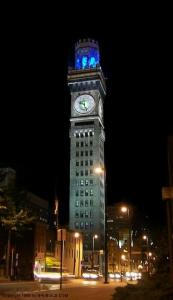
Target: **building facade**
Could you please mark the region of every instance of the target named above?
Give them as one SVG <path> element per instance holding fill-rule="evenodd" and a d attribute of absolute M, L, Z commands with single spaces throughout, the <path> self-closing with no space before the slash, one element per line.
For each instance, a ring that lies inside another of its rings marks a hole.
<path fill-rule="evenodd" d="M 84 241 L 84 255 L 88 252 L 92 250 L 93 240 L 93 236 L 97 233 L 98 239 L 95 248 L 98 250 L 103 249 L 104 241 L 105 206 L 105 179 L 104 172 L 97 174 L 95 172 L 96 167 L 100 167 L 104 170 L 104 146 L 105 136 L 103 118 L 103 104 L 106 93 L 105 79 L 99 63 L 99 48 L 98 43 L 92 40 L 82 40 L 77 43 L 75 47 L 75 67 L 68 70 L 68 84 L 71 92 L 70 145 L 70 195 L 69 216 L 70 230 L 79 231 L 83 233 Z"/>

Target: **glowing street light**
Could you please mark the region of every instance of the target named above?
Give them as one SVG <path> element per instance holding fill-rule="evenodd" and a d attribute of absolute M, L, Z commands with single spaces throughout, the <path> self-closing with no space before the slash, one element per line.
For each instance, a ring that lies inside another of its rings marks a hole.
<path fill-rule="evenodd" d="M 94 243 L 95 239 L 99 238 L 98 237 L 98 236 L 96 233 L 93 237 L 93 242 L 92 255 L 92 269 L 94 266 Z"/>
<path fill-rule="evenodd" d="M 150 253 L 149 250 L 149 239 L 147 235 L 143 235 L 142 237 L 144 241 L 145 240 L 146 241 L 147 251 L 147 269 L 148 275 L 150 275 L 149 272 L 150 272 L 149 267 L 149 259 L 152 255 L 151 251 Z"/>
<path fill-rule="evenodd" d="M 131 225 L 129 221 L 129 269 L 131 274 L 132 270 L 132 266 L 131 251 Z M 127 214 L 128 219 L 130 216 L 130 211 L 129 207 L 124 205 L 125 206 L 121 206 L 120 210 L 123 214 Z"/>
<path fill-rule="evenodd" d="M 75 242 L 74 257 L 74 261 L 73 274 L 75 275 L 76 261 L 76 246 L 77 240 L 80 236 L 81 235 L 77 232 L 74 233 Z M 79 264 L 80 262 L 80 256 L 79 258 Z M 78 274 L 79 272 L 79 267 L 78 269 Z M 80 245 L 79 246 L 80 248 Z M 79 274 L 78 275 L 79 277 Z"/>

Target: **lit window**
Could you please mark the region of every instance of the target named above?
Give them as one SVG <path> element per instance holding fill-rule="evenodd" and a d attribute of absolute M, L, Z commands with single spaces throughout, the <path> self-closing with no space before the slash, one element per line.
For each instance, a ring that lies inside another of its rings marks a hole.
<path fill-rule="evenodd" d="M 88 194 L 88 190 L 85 190 L 85 196 L 88 196 L 89 192 Z"/>
<path fill-rule="evenodd" d="M 85 185 L 88 186 L 89 182 L 88 180 L 85 180 Z"/>
<path fill-rule="evenodd" d="M 89 216 L 87 209 L 85 212 L 85 218 L 88 218 Z"/>
<path fill-rule="evenodd" d="M 75 222 L 75 228 L 79 228 L 79 222 Z"/>
<path fill-rule="evenodd" d="M 83 229 L 84 227 L 84 222 L 80 222 L 80 228 Z"/>
<path fill-rule="evenodd" d="M 89 225 L 89 223 L 87 222 L 85 222 L 85 229 L 88 229 Z"/>
<path fill-rule="evenodd" d="M 75 202 L 75 206 L 78 207 L 79 207 L 79 200 L 76 200 Z"/>
<path fill-rule="evenodd" d="M 80 180 L 80 185 L 83 186 L 84 184 L 84 180 Z"/>
<path fill-rule="evenodd" d="M 93 190 L 91 188 L 90 192 L 90 196 L 93 196 Z"/>

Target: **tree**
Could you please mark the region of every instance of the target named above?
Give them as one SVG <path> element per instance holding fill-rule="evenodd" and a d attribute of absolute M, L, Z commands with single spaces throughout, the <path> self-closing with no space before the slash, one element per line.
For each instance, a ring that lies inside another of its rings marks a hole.
<path fill-rule="evenodd" d="M 11 244 L 11 238 L 13 233 L 23 231 L 29 228 L 29 224 L 32 224 L 35 218 L 35 217 L 31 216 L 31 211 L 28 209 L 26 200 L 27 198 L 27 192 L 22 190 L 17 187 L 13 185 L 11 186 L 7 186 L 3 188 L 1 188 L 0 193 L 0 226 L 6 230 L 7 232 L 7 240 L 6 263 L 6 277 L 9 277 L 10 252 Z"/>

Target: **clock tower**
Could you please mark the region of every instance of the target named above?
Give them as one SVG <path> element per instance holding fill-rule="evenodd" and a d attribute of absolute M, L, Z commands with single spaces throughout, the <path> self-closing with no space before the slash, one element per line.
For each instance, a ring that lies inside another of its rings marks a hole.
<path fill-rule="evenodd" d="M 70 144 L 70 194 L 69 217 L 70 229 L 83 233 L 84 260 L 89 261 L 94 242 L 94 250 L 97 252 L 104 248 L 104 235 L 105 213 L 105 180 L 104 171 L 97 175 L 95 170 L 98 166 L 104 170 L 104 143 L 105 139 L 103 113 L 103 104 L 106 93 L 105 79 L 100 64 L 99 46 L 97 42 L 89 39 L 85 40 L 79 40 L 75 47 L 75 67 L 68 70 L 68 84 L 71 93 Z M 93 241 L 96 234 L 98 236 L 97 240 Z"/>

